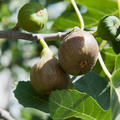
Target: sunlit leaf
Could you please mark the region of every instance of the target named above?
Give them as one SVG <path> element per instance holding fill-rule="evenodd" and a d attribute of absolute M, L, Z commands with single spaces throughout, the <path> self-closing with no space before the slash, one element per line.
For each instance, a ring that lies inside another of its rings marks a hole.
<path fill-rule="evenodd" d="M 58 91 L 52 92 L 51 96 L 50 97 L 50 104 L 49 102 L 50 108 L 50 113 L 53 119 L 56 120 L 63 120 L 67 118 L 73 117 L 74 116 L 78 118 L 81 118 L 87 120 L 110 120 L 110 110 L 104 111 L 97 103 L 93 98 L 84 93 L 81 93 L 75 90 L 61 90 L 63 91 Z"/>
<path fill-rule="evenodd" d="M 104 78 L 100 76 L 96 73 L 92 71 L 86 74 L 82 77 L 75 77 L 73 81 L 76 88 L 78 90 L 81 92 L 84 92 L 91 96 L 100 104 L 102 108 L 106 110 L 109 109 L 110 105 L 110 87 L 108 81 Z M 77 82 L 74 82 L 75 81 Z"/>
<path fill-rule="evenodd" d="M 113 86 L 112 91 L 112 96 L 111 94 L 112 98 L 112 103 L 111 101 L 112 109 L 112 120 L 120 120 L 120 69 L 117 69 L 113 74 L 111 79 L 112 81 L 112 88 Z"/>
<path fill-rule="evenodd" d="M 120 67 L 120 55 L 119 53 L 116 57 L 115 62 L 115 70 L 119 69 Z"/>

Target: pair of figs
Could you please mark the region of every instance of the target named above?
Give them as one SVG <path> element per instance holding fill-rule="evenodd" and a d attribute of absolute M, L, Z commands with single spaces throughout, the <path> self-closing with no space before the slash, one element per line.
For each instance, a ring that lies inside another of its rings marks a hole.
<path fill-rule="evenodd" d="M 110 15 L 108 15 L 104 17 L 100 20 L 96 34 L 101 37 L 101 38 L 111 42 L 112 44 L 112 46 L 114 50 L 117 54 L 120 53 L 120 21 L 116 16 Z"/>
<path fill-rule="evenodd" d="M 67 89 L 69 85 L 69 78 L 68 74 L 75 75 L 79 75 L 84 74 L 88 72 L 92 69 L 95 64 L 97 60 L 99 50 L 98 45 L 95 39 L 92 35 L 91 33 L 81 30 L 80 29 L 75 27 L 73 31 L 66 36 L 63 40 L 61 45 L 60 46 L 58 55 L 59 59 L 59 60 L 56 59 L 50 51 L 49 49 L 45 48 L 43 50 L 41 58 L 33 67 L 31 71 L 30 78 L 33 88 L 39 93 L 45 95 L 49 94 L 52 90 L 61 89 Z"/>
<path fill-rule="evenodd" d="M 49 95 L 50 92 L 57 89 L 64 89 L 68 88 L 69 84 L 69 75 L 67 74 L 75 75 L 79 75 L 84 74 L 88 72 L 92 69 L 95 64 L 97 60 L 99 50 L 98 45 L 94 37 L 88 32 L 78 29 L 80 28 L 75 27 L 72 32 L 67 35 L 60 46 L 58 56 L 59 56 L 59 60 L 57 60 L 53 54 L 49 49 L 50 48 L 44 48 L 40 59 L 32 68 L 30 75 L 31 84 L 36 91 L 37 92 L 42 95 Z M 20 10 L 18 14 L 18 26 L 29 32 L 37 32 L 41 29 L 43 28 L 47 21 L 48 17 L 47 10 L 42 7 L 39 3 L 33 3 L 29 3 L 24 5 Z"/>

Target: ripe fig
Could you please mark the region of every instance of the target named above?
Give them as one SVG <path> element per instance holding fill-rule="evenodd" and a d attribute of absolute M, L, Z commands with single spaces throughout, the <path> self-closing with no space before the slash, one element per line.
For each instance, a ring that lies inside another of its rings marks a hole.
<path fill-rule="evenodd" d="M 40 3 L 36 2 L 31 2 L 26 4 L 19 10 L 18 17 L 18 26 L 29 32 L 37 32 L 41 30 L 45 25 L 48 19 L 48 14 L 46 9 L 42 7 Z"/>
<path fill-rule="evenodd" d="M 103 17 L 100 21 L 98 25 L 98 28 L 96 34 L 102 38 L 102 39 L 110 41 L 116 40 L 114 41 L 120 41 L 120 34 L 119 36 L 120 32 L 120 29 L 119 31 L 120 27 L 120 21 L 116 16 L 110 15 L 106 15 L 108 16 Z"/>
<path fill-rule="evenodd" d="M 78 29 L 80 28 L 75 28 L 72 32 L 65 37 L 61 45 L 60 45 L 58 54 L 60 63 L 63 69 L 68 73 L 72 75 L 79 75 L 84 74 L 88 72 L 92 69 L 95 64 L 97 60 L 99 50 L 98 45 L 95 39 L 91 33 Z"/>
<path fill-rule="evenodd" d="M 69 78 L 68 74 L 64 72 L 60 65 L 58 61 L 53 55 L 49 49 L 45 48 L 44 48 L 42 52 L 42 56 L 40 60 L 34 65 L 31 71 L 30 76 L 31 83 L 33 87 L 36 91 L 42 95 L 46 95 L 50 93 L 52 90 L 61 89 L 66 89 L 68 86 L 69 82 Z"/>

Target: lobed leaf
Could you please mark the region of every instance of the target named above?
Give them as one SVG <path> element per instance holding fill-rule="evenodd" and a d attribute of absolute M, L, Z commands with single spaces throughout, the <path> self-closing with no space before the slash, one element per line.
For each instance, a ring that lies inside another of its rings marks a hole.
<path fill-rule="evenodd" d="M 117 69 L 112 75 L 112 84 L 114 88 L 119 88 L 120 86 L 120 69 Z"/>
<path fill-rule="evenodd" d="M 112 93 L 111 97 L 112 97 L 111 101 L 112 111 L 111 109 L 112 113 L 112 120 L 120 120 L 120 68 L 116 70 L 113 74 L 111 80 L 112 78 Z"/>
<path fill-rule="evenodd" d="M 102 108 L 106 110 L 109 109 L 110 105 L 110 87 L 108 81 L 104 78 L 98 75 L 96 72 L 92 71 L 90 72 L 89 72 L 82 77 L 79 76 L 75 78 L 75 80 L 77 79 L 76 83 L 75 81 L 74 84 L 75 86 L 78 91 L 87 93 L 89 95 L 93 97 L 99 104 Z"/>
<path fill-rule="evenodd" d="M 44 96 L 41 96 L 36 93 L 33 89 L 30 82 L 29 81 L 27 82 L 22 81 L 18 83 L 17 87 L 14 92 L 15 96 L 18 100 L 19 103 L 25 107 L 30 107 L 43 111 L 48 113 L 49 112 L 48 109 L 48 97 Z"/>
<path fill-rule="evenodd" d="M 119 69 L 120 67 L 120 55 L 119 53 L 116 57 L 115 62 L 115 70 Z"/>
<path fill-rule="evenodd" d="M 112 93 L 111 106 L 111 116 L 112 120 L 120 120 L 120 89 L 118 90 L 114 88 L 112 88 Z"/>
<path fill-rule="evenodd" d="M 49 104 L 50 112 L 51 115 L 54 120 L 63 120 L 68 118 L 73 117 L 81 118 L 87 120 L 110 120 L 110 110 L 108 110 L 106 111 L 101 108 L 93 98 L 84 93 L 79 92 L 75 90 L 66 90 L 58 91 L 58 90 L 54 92 L 50 95 L 50 100 Z"/>

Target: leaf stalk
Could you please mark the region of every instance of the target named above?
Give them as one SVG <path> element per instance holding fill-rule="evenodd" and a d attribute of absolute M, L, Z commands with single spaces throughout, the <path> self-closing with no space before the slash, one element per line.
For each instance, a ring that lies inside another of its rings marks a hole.
<path fill-rule="evenodd" d="M 71 2 L 75 10 L 79 20 L 81 25 L 81 29 L 84 30 L 84 22 L 81 14 L 79 10 L 75 1 L 73 0 L 71 0 Z"/>

